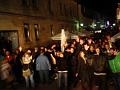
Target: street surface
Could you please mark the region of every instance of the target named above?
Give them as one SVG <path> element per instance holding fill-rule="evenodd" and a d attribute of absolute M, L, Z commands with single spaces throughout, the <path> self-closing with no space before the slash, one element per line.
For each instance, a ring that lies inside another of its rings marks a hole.
<path fill-rule="evenodd" d="M 0 90 L 79 90 L 83 90 L 81 86 L 80 82 L 78 83 L 76 87 L 72 87 L 68 89 L 61 88 L 61 89 L 58 88 L 57 80 L 55 80 L 53 81 L 48 84 L 43 85 L 39 84 L 34 87 L 36 88 L 33 88 L 29 87 L 31 88 L 26 88 L 25 85 L 25 83 L 18 84 L 16 83 L 13 88 L 5 87 L 0 88 Z M 109 85 L 109 90 L 115 90 L 113 86 L 113 84 Z M 97 87 L 94 86 L 92 90 L 98 90 Z M 1 81 L 0 85 L 2 83 Z"/>

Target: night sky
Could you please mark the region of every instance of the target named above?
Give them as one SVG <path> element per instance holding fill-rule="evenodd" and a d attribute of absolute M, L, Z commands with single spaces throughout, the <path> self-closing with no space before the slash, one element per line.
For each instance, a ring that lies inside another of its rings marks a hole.
<path fill-rule="evenodd" d="M 120 0 L 77 0 L 78 2 L 79 3 L 84 6 L 93 10 L 94 11 L 99 12 L 99 14 L 104 15 L 106 17 L 110 18 L 111 19 L 115 19 L 116 17 L 116 12 L 117 2 Z"/>

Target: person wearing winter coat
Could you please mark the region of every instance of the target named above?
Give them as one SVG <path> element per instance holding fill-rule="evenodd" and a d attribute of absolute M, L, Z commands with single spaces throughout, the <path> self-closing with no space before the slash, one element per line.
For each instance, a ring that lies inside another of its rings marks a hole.
<path fill-rule="evenodd" d="M 44 49 L 41 49 L 40 51 L 40 55 L 37 57 L 36 62 L 36 71 L 38 71 L 40 79 L 41 84 L 48 83 L 49 81 L 49 70 L 51 70 L 51 65 L 46 55 L 44 55 Z"/>

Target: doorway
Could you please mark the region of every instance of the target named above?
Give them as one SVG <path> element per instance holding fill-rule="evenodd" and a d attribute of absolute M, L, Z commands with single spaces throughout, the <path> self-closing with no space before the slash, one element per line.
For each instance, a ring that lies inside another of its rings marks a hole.
<path fill-rule="evenodd" d="M 17 30 L 13 31 L 6 31 L 2 30 L 4 31 L 0 31 L 0 49 L 5 48 L 8 50 L 13 50 L 17 48 L 18 48 L 19 43 L 18 40 L 18 31 Z"/>

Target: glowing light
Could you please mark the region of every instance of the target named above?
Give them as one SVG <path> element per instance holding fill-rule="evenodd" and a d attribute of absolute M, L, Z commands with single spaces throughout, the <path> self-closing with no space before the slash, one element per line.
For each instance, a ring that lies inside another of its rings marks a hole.
<path fill-rule="evenodd" d="M 113 27 L 114 26 L 117 24 L 113 23 Z"/>
<path fill-rule="evenodd" d="M 107 21 L 107 25 L 110 25 L 110 23 L 111 22 Z"/>
<path fill-rule="evenodd" d="M 96 24 L 92 25 L 95 27 L 96 27 Z"/>
<path fill-rule="evenodd" d="M 76 23 L 76 28 L 79 29 L 79 23 Z"/>
<path fill-rule="evenodd" d="M 80 26 L 84 26 L 83 22 L 82 24 L 81 22 Z"/>

